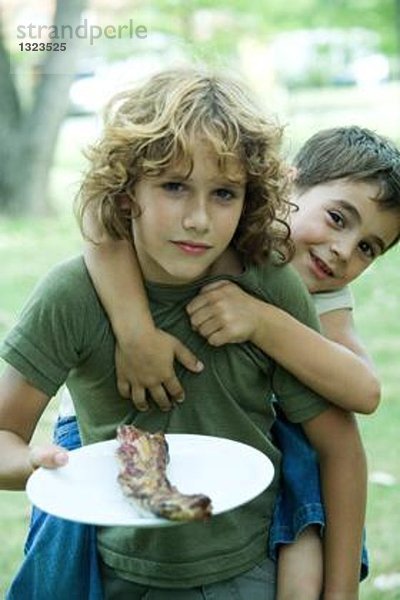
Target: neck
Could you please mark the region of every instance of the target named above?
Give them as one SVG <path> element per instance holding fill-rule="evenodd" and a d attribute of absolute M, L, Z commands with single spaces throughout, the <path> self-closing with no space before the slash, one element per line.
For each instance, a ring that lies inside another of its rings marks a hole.
<path fill-rule="evenodd" d="M 223 253 L 214 263 L 211 268 L 209 274 L 213 276 L 216 275 L 240 275 L 243 271 L 243 266 L 241 261 L 237 253 L 233 248 L 229 247 Z"/>

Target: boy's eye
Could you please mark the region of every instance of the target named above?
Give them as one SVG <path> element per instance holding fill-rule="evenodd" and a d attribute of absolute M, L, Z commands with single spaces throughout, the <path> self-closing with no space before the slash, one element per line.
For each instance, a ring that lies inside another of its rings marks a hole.
<path fill-rule="evenodd" d="M 363 255 L 365 255 L 368 259 L 372 260 L 376 257 L 377 253 L 375 249 L 370 243 L 365 241 L 361 241 L 359 244 L 359 248 Z"/>
<path fill-rule="evenodd" d="M 340 212 L 334 211 L 328 211 L 329 216 L 330 218 L 334 223 L 336 225 L 341 228 L 343 228 L 345 224 L 345 220 L 343 216 Z"/>
<path fill-rule="evenodd" d="M 181 182 L 175 181 L 167 181 L 169 182 L 164 182 L 161 187 L 166 191 L 168 192 L 177 193 L 181 192 L 184 190 L 184 186 Z"/>
<path fill-rule="evenodd" d="M 236 196 L 235 195 L 232 190 L 230 190 L 226 188 L 219 188 L 215 190 L 215 194 L 218 199 L 224 201 L 228 201 L 234 198 Z"/>

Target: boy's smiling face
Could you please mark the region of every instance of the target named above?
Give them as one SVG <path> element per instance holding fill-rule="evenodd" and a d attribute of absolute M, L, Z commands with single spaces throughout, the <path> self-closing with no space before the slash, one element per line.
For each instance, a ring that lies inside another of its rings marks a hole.
<path fill-rule="evenodd" d="M 238 225 L 244 204 L 246 181 L 245 174 L 238 161 L 233 159 L 228 162 L 226 171 L 222 172 L 219 166 L 217 157 L 209 145 L 200 140 L 192 152 L 193 168 L 188 177 L 184 165 L 173 165 L 161 175 L 143 178 L 135 185 L 135 199 L 141 210 L 140 216 L 132 221 L 132 225 L 136 251 L 145 279 L 158 283 L 181 284 L 193 281 L 207 274 L 213 264 L 229 245 Z"/>
<path fill-rule="evenodd" d="M 299 210 L 292 213 L 290 223 L 292 235 L 296 250 L 292 263 L 301 276 L 311 293 L 335 290 L 344 286 L 356 278 L 379 256 L 386 250 L 398 235 L 400 228 L 400 213 L 392 210 L 381 210 L 379 201 L 374 200 L 379 192 L 378 185 L 371 183 L 341 179 L 314 186 L 294 197 L 294 202 L 299 206 Z"/>

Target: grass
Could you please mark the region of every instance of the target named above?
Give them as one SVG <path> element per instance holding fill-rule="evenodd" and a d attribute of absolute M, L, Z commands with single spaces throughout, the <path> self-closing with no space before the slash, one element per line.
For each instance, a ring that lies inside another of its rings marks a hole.
<path fill-rule="evenodd" d="M 397 533 L 400 529 L 399 497 L 400 463 L 398 456 L 398 424 L 400 420 L 400 384 L 398 376 L 398 358 L 400 347 L 400 299 L 398 292 L 400 280 L 399 269 L 399 249 L 394 249 L 353 285 L 357 309 L 355 314 L 358 328 L 373 357 L 384 383 L 382 404 L 376 415 L 359 419 L 369 459 L 371 473 L 384 472 L 393 475 L 396 483 L 391 486 L 370 483 L 367 532 L 372 568 L 371 577 L 362 585 L 361 600 L 392 600 L 400 598 L 400 590 L 382 591 L 374 588 L 374 579 L 379 575 L 399 571 L 400 551 Z M 53 187 L 60 212 L 60 216 L 37 221 L 0 219 L 0 263 L 2 267 L 0 306 L 0 336 L 2 337 L 15 320 L 24 300 L 38 278 L 53 264 L 79 250 L 79 234 L 71 216 L 71 200 L 82 162 L 78 155 L 68 151 L 80 140 L 90 137 L 95 128 L 93 122 L 82 120 L 70 120 L 64 128 L 58 149 L 56 166 L 53 171 Z M 28 524 L 29 508 L 24 492 L 0 492 L 0 598 L 4 597 L 6 589 L 22 558 L 23 543 Z M 299 110 L 293 109 L 294 99 L 288 113 L 291 125 L 289 132 L 295 145 L 320 127 L 331 126 L 332 122 L 323 107 L 325 97 L 318 97 L 318 114 L 314 114 L 313 126 L 309 127 L 312 97 L 298 96 Z M 37 435 L 39 439 L 49 439 L 57 403 L 52 403 L 42 418 Z M 349 100 L 349 106 L 356 114 L 362 99 Z M 342 102 L 339 112 L 343 122 L 357 121 L 347 114 L 344 119 Z M 387 111 L 386 130 L 394 123 Z M 333 110 L 331 97 L 328 111 Z M 381 119 L 381 111 L 376 119 Z"/>
<path fill-rule="evenodd" d="M 398 425 L 400 417 L 398 366 L 398 353 L 400 349 L 400 327 L 396 316 L 400 306 L 400 298 L 394 291 L 399 280 L 398 265 L 399 249 L 397 248 L 383 258 L 354 285 L 357 310 L 355 314 L 357 325 L 379 371 L 383 385 L 383 396 L 380 408 L 374 416 L 359 418 L 368 457 L 370 474 L 381 472 L 392 475 L 395 479 L 395 485 L 389 486 L 370 483 L 367 522 L 368 545 L 371 559 L 371 576 L 362 587 L 362 600 L 378 600 L 400 598 L 400 589 L 385 592 L 374 589 L 373 582 L 378 575 L 399 572 L 400 554 L 396 532 L 400 526 L 400 514 L 396 508 L 399 502 L 400 464 L 398 456 Z"/>

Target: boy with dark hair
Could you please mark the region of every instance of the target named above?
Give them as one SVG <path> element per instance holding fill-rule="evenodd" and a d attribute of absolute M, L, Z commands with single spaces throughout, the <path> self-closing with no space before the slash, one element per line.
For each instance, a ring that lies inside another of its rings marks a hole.
<path fill-rule="evenodd" d="M 400 231 L 400 152 L 391 141 L 365 128 L 352 126 L 322 130 L 305 142 L 294 159 L 292 200 L 297 208 L 290 215 L 291 238 L 295 246 L 295 253 L 292 263 L 311 292 L 326 339 L 322 339 L 276 307 L 258 304 L 235 285 L 221 282 L 216 286 L 209 286 L 187 307 L 194 327 L 215 346 L 238 341 L 245 332 L 246 315 L 257 323 L 258 336 L 263 338 L 263 350 L 308 385 L 342 408 L 369 414 L 379 405 L 380 388 L 372 364 L 356 333 L 352 315 L 353 301 L 348 285 L 379 257 L 398 242 Z M 271 555 L 279 557 L 278 580 L 278 598 L 318 599 L 322 585 L 322 534 L 325 521 L 324 511 L 318 489 L 318 474 L 314 457 L 299 429 L 288 423 L 280 412 L 273 430 L 283 455 L 283 473 L 284 483 L 276 509 L 270 537 Z M 364 548 L 361 575 L 363 579 L 368 573 L 367 555 Z"/>

